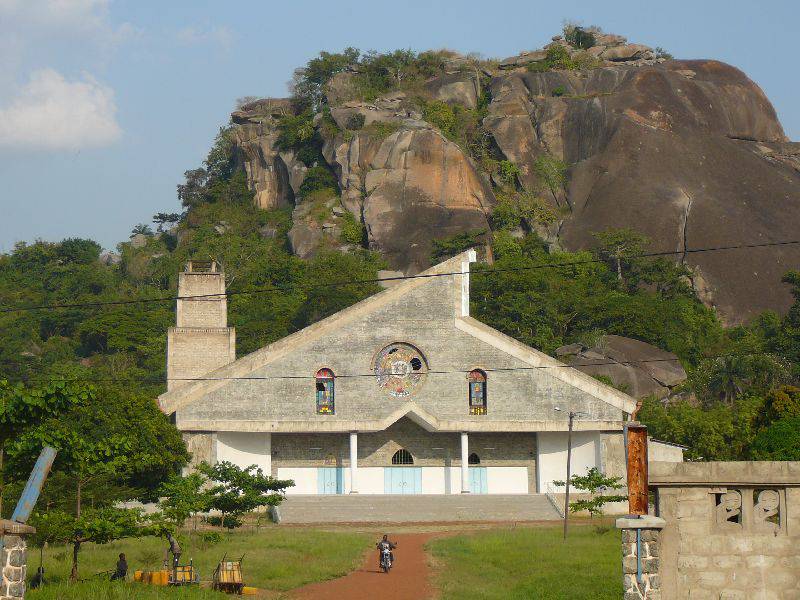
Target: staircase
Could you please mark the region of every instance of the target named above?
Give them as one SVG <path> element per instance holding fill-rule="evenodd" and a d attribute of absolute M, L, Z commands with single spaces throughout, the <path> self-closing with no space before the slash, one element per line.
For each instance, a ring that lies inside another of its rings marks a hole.
<path fill-rule="evenodd" d="M 290 495 L 274 511 L 279 523 L 401 523 L 405 522 L 526 521 L 557 520 L 561 518 L 545 494 L 510 495 Z"/>

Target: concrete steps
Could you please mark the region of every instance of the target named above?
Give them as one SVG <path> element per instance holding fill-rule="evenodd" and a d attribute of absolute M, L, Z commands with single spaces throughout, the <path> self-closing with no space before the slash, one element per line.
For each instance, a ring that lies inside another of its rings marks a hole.
<path fill-rule="evenodd" d="M 524 521 L 559 520 L 560 516 L 544 494 L 511 495 L 354 495 L 291 495 L 276 509 L 278 521 L 282 523 L 348 523 L 352 522 L 369 523 L 439 522 L 487 521 Z"/>

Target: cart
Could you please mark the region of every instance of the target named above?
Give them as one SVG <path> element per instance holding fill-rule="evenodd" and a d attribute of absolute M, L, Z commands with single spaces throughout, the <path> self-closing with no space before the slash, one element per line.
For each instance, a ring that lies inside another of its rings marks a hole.
<path fill-rule="evenodd" d="M 169 575 L 169 586 L 178 586 L 199 584 L 199 575 L 193 566 L 193 561 L 190 561 L 189 565 L 175 565 Z"/>
<path fill-rule="evenodd" d="M 237 560 L 228 560 L 225 554 L 213 573 L 213 590 L 241 595 L 244 587 L 241 565 L 244 557 L 244 554 Z"/>

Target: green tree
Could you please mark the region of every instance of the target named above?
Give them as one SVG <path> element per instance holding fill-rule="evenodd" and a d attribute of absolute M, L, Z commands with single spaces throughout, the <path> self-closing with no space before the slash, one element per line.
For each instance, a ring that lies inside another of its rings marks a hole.
<path fill-rule="evenodd" d="M 591 467 L 585 475 L 572 475 L 570 479 L 570 486 L 587 494 L 589 497 L 576 500 L 568 505 L 571 512 L 576 513 L 584 510 L 589 512 L 591 518 L 598 516 L 602 517 L 605 504 L 624 501 L 628 499 L 628 495 L 612 494 L 606 492 L 622 488 L 622 477 L 608 477 L 595 467 Z M 554 481 L 555 486 L 565 486 L 565 481 Z"/>
<path fill-rule="evenodd" d="M 81 546 L 86 543 L 104 544 L 112 541 L 130 537 L 137 537 L 142 534 L 145 521 L 140 510 L 111 507 L 94 508 L 90 507 L 85 509 L 79 514 L 73 514 L 60 510 L 52 510 L 42 514 L 36 514 L 31 523 L 37 528 L 37 537 L 48 542 L 72 545 L 72 562 L 70 581 L 75 582 L 78 577 L 79 555 Z"/>
<path fill-rule="evenodd" d="M 0 515 L 6 491 L 6 468 L 5 461 L 6 447 L 12 439 L 19 439 L 43 421 L 68 412 L 73 407 L 89 400 L 94 391 L 88 384 L 67 381 L 53 382 L 41 387 L 27 387 L 21 384 L 12 386 L 5 380 L 0 380 Z M 37 449 L 33 447 L 32 451 L 38 455 Z"/>
<path fill-rule="evenodd" d="M 209 508 L 220 512 L 219 524 L 231 530 L 242 525 L 244 515 L 264 506 L 276 506 L 283 500 L 285 489 L 295 484 L 292 480 L 279 480 L 263 474 L 262 470 L 255 465 L 242 468 L 224 460 L 212 466 L 202 462 L 198 467 L 198 471 L 210 480 L 211 486 L 208 491 L 210 497 Z M 213 517 L 208 520 L 216 521 Z"/>
<path fill-rule="evenodd" d="M 753 441 L 751 448 L 751 455 L 753 460 L 794 461 L 800 460 L 800 417 L 795 416 L 776 420 L 768 427 L 760 431 Z"/>
<path fill-rule="evenodd" d="M 595 251 L 599 257 L 607 261 L 615 270 L 618 280 L 622 283 L 625 276 L 636 268 L 640 264 L 641 255 L 650 242 L 646 236 L 629 228 L 613 229 L 593 234 L 598 245 Z"/>

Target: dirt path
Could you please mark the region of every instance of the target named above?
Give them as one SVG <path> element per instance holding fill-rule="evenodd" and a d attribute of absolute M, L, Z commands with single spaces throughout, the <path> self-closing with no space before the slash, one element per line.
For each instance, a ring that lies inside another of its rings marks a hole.
<path fill-rule="evenodd" d="M 298 600 L 390 600 L 424 600 L 431 597 L 432 593 L 429 568 L 423 545 L 436 533 L 414 533 L 391 536 L 398 546 L 395 551 L 396 563 L 388 575 L 379 570 L 377 563 L 377 551 L 372 551 L 367 554 L 361 568 L 339 579 L 308 585 L 291 592 L 291 598 Z"/>

